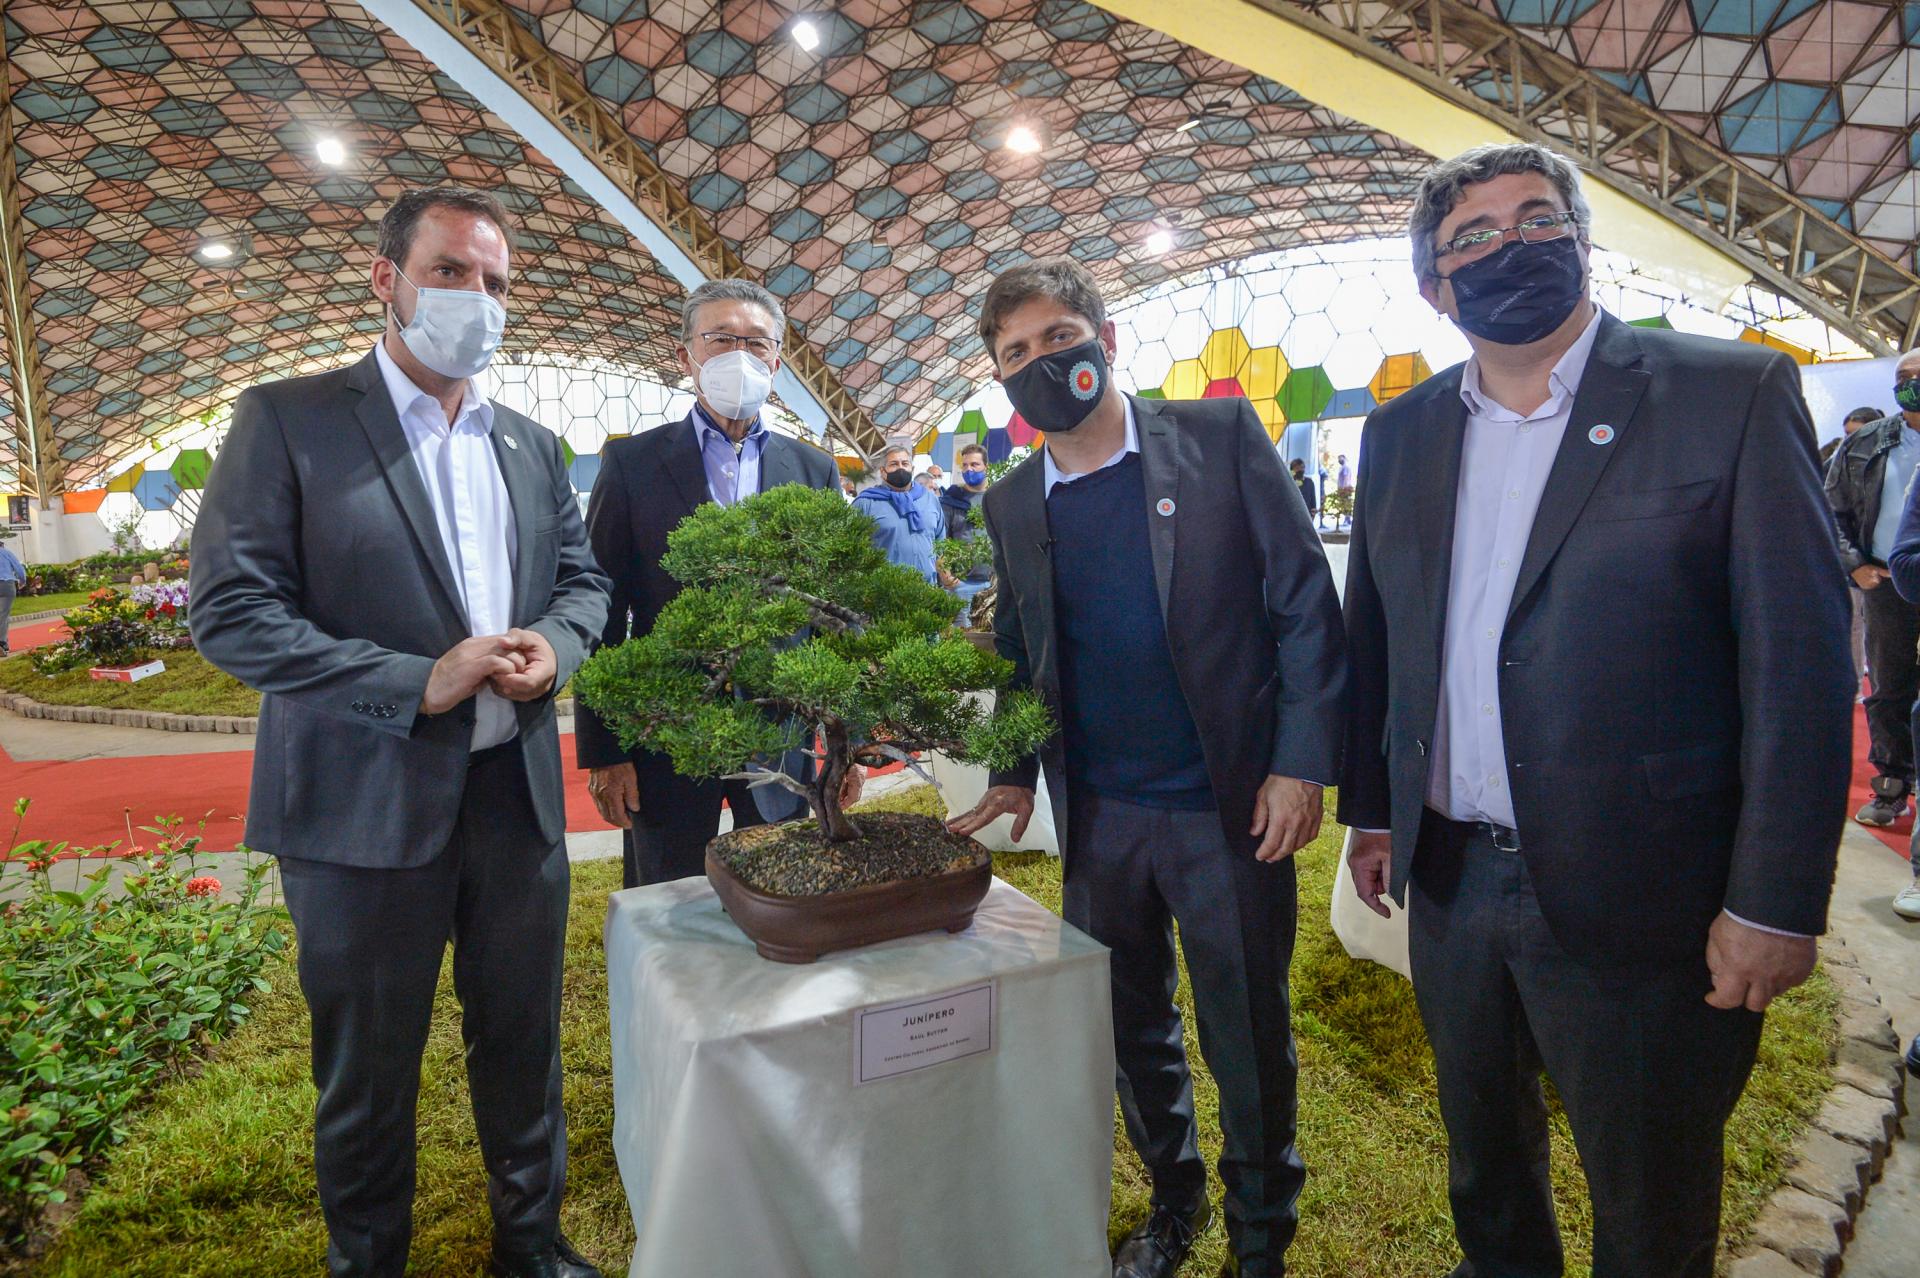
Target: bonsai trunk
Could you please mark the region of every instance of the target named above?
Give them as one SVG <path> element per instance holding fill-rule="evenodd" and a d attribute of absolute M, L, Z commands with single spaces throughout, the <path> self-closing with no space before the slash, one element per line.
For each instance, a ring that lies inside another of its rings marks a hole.
<path fill-rule="evenodd" d="M 824 837 L 828 842 L 842 842 L 858 838 L 859 832 L 840 806 L 840 791 L 848 770 L 853 765 L 853 752 L 845 726 L 837 724 L 825 726 L 823 758 L 812 790 L 810 801 Z"/>

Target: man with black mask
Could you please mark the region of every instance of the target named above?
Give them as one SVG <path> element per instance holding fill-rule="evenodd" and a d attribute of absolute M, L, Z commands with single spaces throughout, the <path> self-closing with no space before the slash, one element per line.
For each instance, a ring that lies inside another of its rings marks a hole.
<path fill-rule="evenodd" d="M 1209 1066 L 1219 1086 L 1230 1274 L 1282 1275 L 1305 1171 L 1295 1148 L 1296 1061 L 1289 1025 L 1288 973 L 1297 916 L 1293 855 L 1320 831 L 1323 787 L 1337 772 L 1346 664 L 1336 592 L 1315 532 L 1258 417 L 1244 398 L 1161 402 L 1122 395 L 1111 376 L 1116 334 L 1090 273 L 1069 258 L 1018 265 L 995 279 L 985 297 L 978 330 L 1015 410 L 1047 435 L 1045 446 L 988 491 L 983 502 L 999 586 L 994 625 L 997 651 L 1015 664 L 1014 686 L 1037 690 L 1063 728 L 1032 757 L 991 777 L 991 789 L 950 828 L 969 835 L 1006 813 L 1019 840 L 1033 811 L 1035 778 L 1044 767 L 1065 849 L 1064 916 L 1110 948 L 1119 1093 L 1129 1136 L 1153 1179 L 1152 1210 L 1115 1255 L 1114 1278 L 1171 1278 L 1212 1218 L 1178 1011 L 1173 926 L 1178 921 Z"/>
<path fill-rule="evenodd" d="M 1474 354 L 1371 414 L 1365 432 L 1345 599 L 1353 691 L 1340 802 L 1357 892 L 1379 914 L 1388 894 L 1407 906 L 1414 992 L 1435 1054 L 1461 1277 L 1557 1278 L 1564 1270 L 1548 1173 L 1549 1128 L 1540 1075 L 1551 1076 L 1567 1114 L 1592 1196 L 1594 1278 L 1710 1278 L 1718 1240 L 1724 1125 L 1752 1069 L 1767 1003 L 1808 976 L 1823 929 L 1849 780 L 1852 691 L 1846 599 L 1795 364 L 1762 346 L 1626 326 L 1588 300 L 1589 214 L 1573 164 L 1537 144 L 1483 146 L 1432 168 L 1417 188 L 1409 235 L 1424 298 L 1465 332 Z"/>

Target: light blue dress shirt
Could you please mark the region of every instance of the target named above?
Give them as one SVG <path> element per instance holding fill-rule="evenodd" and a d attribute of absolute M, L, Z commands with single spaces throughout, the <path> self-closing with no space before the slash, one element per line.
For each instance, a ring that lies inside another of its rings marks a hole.
<path fill-rule="evenodd" d="M 1920 431 L 1904 426 L 1899 432 L 1897 445 L 1887 453 L 1882 482 L 1881 501 L 1876 521 L 1871 531 L 1869 554 L 1883 564 L 1888 561 L 1896 544 L 1900 521 L 1916 472 L 1920 470 Z"/>
<path fill-rule="evenodd" d="M 765 448 L 768 433 L 762 420 L 757 416 L 738 447 L 697 404 L 692 414 L 712 501 L 722 506 L 730 506 L 741 498 L 759 494 L 761 458 Z"/>
<path fill-rule="evenodd" d="M 9 581 L 23 587 L 26 582 L 25 564 L 9 549 L 0 545 L 0 581 Z"/>

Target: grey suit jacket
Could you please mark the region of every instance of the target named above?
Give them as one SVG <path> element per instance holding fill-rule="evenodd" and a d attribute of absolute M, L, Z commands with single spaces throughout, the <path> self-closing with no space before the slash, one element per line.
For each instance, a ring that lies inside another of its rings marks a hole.
<path fill-rule="evenodd" d="M 276 855 L 356 866 L 402 868 L 424 864 L 445 848 L 460 809 L 475 713 L 472 699 L 441 716 L 425 716 L 418 708 L 435 660 L 470 634 L 431 503 L 373 354 L 350 368 L 252 387 L 235 401 L 232 425 L 209 475 L 192 541 L 190 625 L 197 646 L 210 661 L 263 694 L 246 831 L 250 846 Z M 511 623 L 544 635 L 559 660 L 556 688 L 568 681 L 604 622 L 609 585 L 592 561 L 557 437 L 527 418 L 495 405 L 492 436 L 518 533 Z M 556 721 L 550 696 L 515 706 L 533 808 L 543 839 L 563 837 L 565 818 Z"/>
<path fill-rule="evenodd" d="M 1229 846 L 1251 853 L 1259 841 L 1248 834 L 1257 790 L 1270 773 L 1331 785 L 1339 775 L 1347 663 L 1340 610 L 1331 572 L 1309 517 L 1265 430 L 1247 400 L 1234 398 L 1193 401 L 1133 400 L 1146 490 L 1145 510 L 1157 587 L 1176 673 L 1204 745 L 1208 772 Z M 1036 689 L 1059 720 L 1062 710 L 1043 461 L 1037 452 L 989 490 L 983 503 L 1001 589 L 995 611 L 995 646 L 1015 667 L 1014 686 Z M 1044 767 L 1063 848 L 1066 844 L 1068 805 L 1063 734 L 1057 732 L 1034 756 L 991 780 L 1030 787 Z"/>
<path fill-rule="evenodd" d="M 1632 327 L 1603 318 L 1529 536 L 1500 643 L 1499 691 L 1511 797 L 1540 909 L 1562 945 L 1600 962 L 1699 957 L 1711 920 L 1724 908 L 1749 921 L 1806 934 L 1823 930 L 1850 774 L 1853 671 L 1847 649 L 1849 607 L 1795 364 L 1763 347 Z M 1404 893 L 1422 821 L 1443 664 L 1456 502 L 1467 415 L 1459 393 L 1463 365 L 1446 370 L 1374 412 L 1366 427 L 1345 601 L 1355 691 L 1339 810 L 1345 824 L 1393 830 L 1393 892 Z"/>

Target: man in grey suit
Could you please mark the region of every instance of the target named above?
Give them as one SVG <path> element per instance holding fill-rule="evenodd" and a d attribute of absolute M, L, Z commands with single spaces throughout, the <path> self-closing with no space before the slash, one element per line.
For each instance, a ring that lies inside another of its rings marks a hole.
<path fill-rule="evenodd" d="M 1211 1217 L 1175 990 L 1174 921 L 1189 965 L 1205 1057 L 1219 1085 L 1230 1274 L 1282 1275 L 1305 1171 L 1295 1148 L 1296 1060 L 1289 1025 L 1288 971 L 1297 921 L 1293 854 L 1319 832 L 1323 787 L 1338 775 L 1345 679 L 1344 643 L 1334 583 L 1315 531 L 1251 405 L 1241 398 L 1167 403 L 1122 395 L 1110 375 L 1116 335 L 1091 275 L 1063 257 L 1011 268 L 986 293 L 978 330 L 1016 410 L 1047 434 L 1046 446 L 988 491 L 983 503 L 1001 589 L 994 622 L 997 651 L 1015 664 L 1013 685 L 1037 690 L 1063 727 L 1034 757 L 991 778 L 991 789 L 950 827 L 966 835 L 1011 812 L 1018 840 L 1033 812 L 1035 777 L 1044 768 L 1065 851 L 1064 915 L 1110 948 L 1119 1093 L 1129 1135 L 1153 1179 L 1152 1212 L 1115 1255 L 1114 1278 L 1172 1278 Z"/>
<path fill-rule="evenodd" d="M 299 978 L 311 1012 L 313 1076 L 317 1087 L 315 1162 L 334 1278 L 402 1275 L 410 1243 L 418 1075 L 444 950 L 451 939 L 469 1079 L 494 1224 L 492 1273 L 517 1278 L 597 1278 L 557 1231 L 567 1158 L 558 1036 L 568 878 L 561 764 L 552 694 L 576 669 L 605 619 L 608 584 L 591 559 L 557 438 L 528 419 L 479 397 L 470 378 L 485 367 L 505 327 L 511 222 L 493 196 L 446 186 L 400 197 L 381 221 L 371 288 L 387 309 L 387 329 L 371 354 L 348 369 L 252 387 L 236 400 L 231 428 L 209 477 L 192 541 L 192 635 L 206 658 L 264 694 L 247 824 L 248 843 L 275 855 L 298 942 Z"/>
<path fill-rule="evenodd" d="M 586 522 L 595 558 L 612 577 L 612 602 L 601 641 L 611 646 L 645 634 L 681 586 L 660 566 L 668 535 L 688 515 L 707 501 L 727 505 L 787 483 L 829 490 L 841 482 L 833 458 L 818 448 L 768 430 L 760 415 L 780 366 L 786 324 L 783 309 L 770 292 L 748 280 L 723 278 L 696 286 L 683 302 L 678 357 L 695 390 L 696 404 L 685 419 L 606 444 Z M 723 799 L 737 829 L 801 815 L 805 802 L 779 787 L 682 777 L 664 755 L 644 750 L 628 752 L 589 706 L 576 707 L 577 765 L 590 771 L 588 787 L 603 818 L 623 830 L 623 885 L 630 887 L 704 874 L 704 848 L 717 832 Z M 852 769 L 841 801 L 849 805 L 860 795 L 862 772 Z M 781 769 L 798 777 L 811 762 L 796 756 Z"/>
<path fill-rule="evenodd" d="M 1824 923 L 1849 782 L 1852 690 L 1846 593 L 1795 364 L 1763 347 L 1625 326 L 1589 300 L 1588 211 L 1573 164 L 1533 143 L 1481 147 L 1432 168 L 1417 191 L 1409 234 L 1424 296 L 1465 331 L 1474 355 L 1375 411 L 1366 425 L 1345 603 L 1354 693 L 1340 802 L 1358 894 L 1382 915 L 1388 893 L 1408 905 L 1413 986 L 1435 1055 L 1461 1278 L 1557 1278 L 1564 1270 L 1549 1180 L 1543 1069 L 1563 1101 L 1594 1200 L 1594 1278 L 1707 1278 L 1715 1271 L 1725 1123 L 1752 1068 L 1768 1001 L 1807 977 Z"/>

